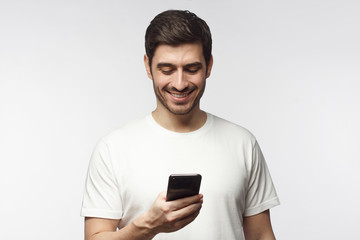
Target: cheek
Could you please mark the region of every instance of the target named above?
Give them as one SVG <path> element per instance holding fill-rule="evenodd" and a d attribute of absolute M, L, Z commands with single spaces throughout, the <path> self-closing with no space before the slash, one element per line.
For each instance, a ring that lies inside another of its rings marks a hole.
<path fill-rule="evenodd" d="M 160 87 L 158 88 L 162 88 L 167 85 L 171 82 L 171 77 L 163 75 L 159 76 L 159 75 L 157 76 L 153 75 L 153 79 L 154 85 Z"/>
<path fill-rule="evenodd" d="M 194 84 L 198 86 L 200 86 L 204 85 L 205 81 L 205 76 L 204 76 L 201 74 L 197 75 L 193 75 L 189 76 L 188 80 Z"/>

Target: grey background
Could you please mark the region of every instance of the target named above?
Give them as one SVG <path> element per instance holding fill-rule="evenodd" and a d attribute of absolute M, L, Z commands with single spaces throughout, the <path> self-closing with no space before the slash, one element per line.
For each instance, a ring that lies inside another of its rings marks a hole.
<path fill-rule="evenodd" d="M 202 109 L 244 126 L 256 135 L 269 165 L 282 205 L 272 210 L 273 226 L 278 239 L 360 239 L 359 223 L 360 177 L 360 126 L 360 67 L 359 2 L 347 0 L 241 1 L 159 1 L 8 1 L 0 0 L 0 230 L 2 239 L 83 239 L 83 220 L 79 215 L 87 166 L 93 147 L 101 136 L 131 120 L 141 117 L 155 108 L 155 101 L 151 81 L 147 79 L 143 65 L 144 33 L 151 19 L 161 11 L 169 9 L 189 9 L 207 21 L 213 33 L 214 68 L 202 101 Z"/>

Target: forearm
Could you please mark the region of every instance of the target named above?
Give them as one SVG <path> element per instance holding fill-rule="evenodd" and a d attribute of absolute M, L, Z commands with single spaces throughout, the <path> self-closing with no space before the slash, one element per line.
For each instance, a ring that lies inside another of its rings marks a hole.
<path fill-rule="evenodd" d="M 275 236 L 274 236 L 273 232 L 266 232 L 259 235 L 253 235 L 245 234 L 245 240 L 276 240 Z"/>
<path fill-rule="evenodd" d="M 271 211 L 268 210 L 256 215 L 244 218 L 243 226 L 244 230 L 245 239 L 248 240 L 275 240 L 275 237 L 272 229 L 270 217 L 270 212 Z"/>
<path fill-rule="evenodd" d="M 193 221 L 198 215 L 202 206 L 203 198 L 201 194 L 185 198 L 167 202 L 165 198 L 165 193 L 161 193 L 155 201 L 149 210 L 124 227 L 117 231 L 116 230 L 121 220 L 117 220 L 98 218 L 85 218 L 85 240 L 149 240 L 155 237 L 159 232 L 174 232 L 184 227 Z"/>
<path fill-rule="evenodd" d="M 126 226 L 122 228 L 117 231 L 107 231 L 96 233 L 89 237 L 87 240 L 149 240 L 153 238 L 156 234 L 154 233 L 144 225 L 143 224 L 140 219 L 136 219 L 136 220 L 132 222 Z"/>
<path fill-rule="evenodd" d="M 151 229 L 149 225 L 147 224 L 146 219 L 143 214 L 130 223 L 124 227 L 116 231 L 119 221 L 109 219 L 93 218 L 87 218 L 85 221 L 85 240 L 124 240 L 122 239 L 131 240 L 147 240 L 151 239 L 156 235 L 155 230 Z"/>

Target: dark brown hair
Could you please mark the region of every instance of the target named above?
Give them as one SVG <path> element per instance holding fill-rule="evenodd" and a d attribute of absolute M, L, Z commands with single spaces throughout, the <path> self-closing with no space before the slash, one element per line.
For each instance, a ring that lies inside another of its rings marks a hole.
<path fill-rule="evenodd" d="M 189 11 L 177 10 L 168 10 L 157 15 L 151 22 L 146 31 L 145 38 L 145 49 L 148 57 L 150 66 L 156 49 L 159 44 L 175 45 L 174 46 L 184 43 L 190 43 L 198 41 L 202 43 L 203 53 L 207 67 L 211 58 L 212 42 L 211 33 L 209 28 L 205 21 L 198 17 L 193 13 Z"/>

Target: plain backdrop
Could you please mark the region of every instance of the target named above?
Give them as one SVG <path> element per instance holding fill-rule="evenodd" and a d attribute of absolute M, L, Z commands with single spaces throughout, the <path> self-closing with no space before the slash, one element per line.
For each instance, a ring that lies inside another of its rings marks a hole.
<path fill-rule="evenodd" d="M 282 204 L 271 211 L 273 227 L 278 239 L 306 240 L 333 239 L 360 239 L 359 217 L 360 213 L 360 33 L 360 2 L 355 0 L 304 0 L 212 1 L 208 0 L 96 1 L 65 0 L 61 1 L 12 1 L 0 0 L 0 239 L 19 239 L 58 240 L 83 238 L 83 219 L 79 216 L 87 167 L 92 150 L 100 137 L 123 124 L 147 114 L 156 107 L 151 81 L 146 76 L 143 64 L 145 30 L 152 18 L 161 11 L 169 9 L 189 9 L 207 21 L 212 31 L 214 64 L 212 75 L 207 81 L 207 88 L 202 100 L 203 109 L 247 128 L 255 134 L 263 150 Z"/>

